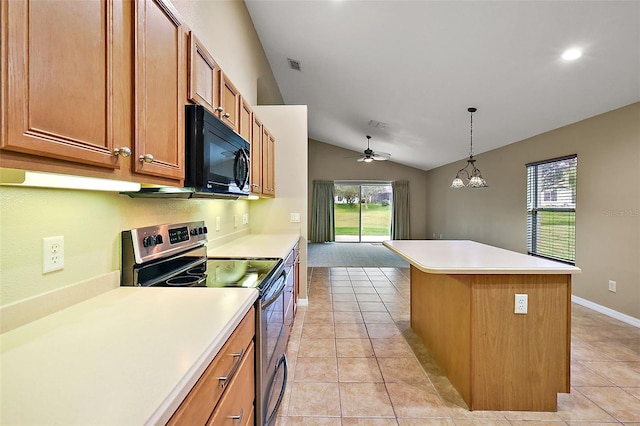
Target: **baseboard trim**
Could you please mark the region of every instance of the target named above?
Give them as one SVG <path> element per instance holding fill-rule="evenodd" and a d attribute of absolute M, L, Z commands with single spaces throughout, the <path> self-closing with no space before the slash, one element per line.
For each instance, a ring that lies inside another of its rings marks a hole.
<path fill-rule="evenodd" d="M 571 300 L 573 302 L 615 319 L 636 327 L 640 329 L 640 319 L 635 318 L 631 316 L 624 314 L 614 310 L 579 297 L 572 294 Z"/>
<path fill-rule="evenodd" d="M 297 301 L 298 306 L 309 306 L 308 299 L 306 299 L 298 298 Z"/>

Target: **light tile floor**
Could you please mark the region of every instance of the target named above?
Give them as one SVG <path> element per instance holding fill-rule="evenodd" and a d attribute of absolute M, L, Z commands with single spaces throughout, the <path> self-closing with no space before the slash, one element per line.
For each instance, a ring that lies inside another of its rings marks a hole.
<path fill-rule="evenodd" d="M 613 424 L 640 425 L 640 330 L 578 305 L 573 305 L 572 328 L 572 388 L 570 394 L 558 394 L 558 412 L 510 412 L 470 411 L 409 326 L 409 270 L 404 268 L 309 268 L 309 307 L 299 307 L 288 349 L 290 373 L 288 386 L 277 420 L 278 426 L 309 425 L 397 425 L 401 426 L 418 425 L 600 425 Z"/>

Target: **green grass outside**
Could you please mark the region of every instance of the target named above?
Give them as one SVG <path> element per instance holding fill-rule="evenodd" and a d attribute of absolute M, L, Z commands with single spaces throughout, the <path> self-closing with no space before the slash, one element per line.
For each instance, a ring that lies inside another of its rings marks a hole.
<path fill-rule="evenodd" d="M 538 252 L 543 255 L 558 259 L 567 260 L 571 261 L 575 260 L 575 238 L 568 238 L 567 236 L 575 232 L 575 213 L 571 212 L 550 212 L 542 211 L 538 213 L 538 233 L 539 239 L 550 241 L 547 245 L 538 247 Z"/>
<path fill-rule="evenodd" d="M 358 225 L 359 215 L 359 208 L 361 205 L 363 213 L 362 216 L 363 225 L 362 236 L 369 236 L 389 235 L 390 231 L 391 209 L 391 205 L 383 206 L 378 203 L 375 204 L 369 203 L 365 209 L 365 204 L 335 204 L 334 212 L 335 226 L 335 235 L 359 235 Z"/>

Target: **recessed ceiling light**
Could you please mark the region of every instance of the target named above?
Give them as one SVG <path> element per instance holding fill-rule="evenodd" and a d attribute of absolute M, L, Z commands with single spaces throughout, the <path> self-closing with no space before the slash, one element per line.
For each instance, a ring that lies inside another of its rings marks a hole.
<path fill-rule="evenodd" d="M 573 48 L 566 50 L 562 55 L 562 59 L 569 61 L 575 60 L 581 57 L 582 55 L 582 50 L 577 48 Z"/>

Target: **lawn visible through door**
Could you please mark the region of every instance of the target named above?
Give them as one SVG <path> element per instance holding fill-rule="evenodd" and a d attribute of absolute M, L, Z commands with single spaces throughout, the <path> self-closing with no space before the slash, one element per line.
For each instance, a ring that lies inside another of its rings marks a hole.
<path fill-rule="evenodd" d="M 379 242 L 390 239 L 390 233 L 392 213 L 392 189 L 390 184 L 352 184 L 336 183 L 334 188 L 335 242 Z"/>

